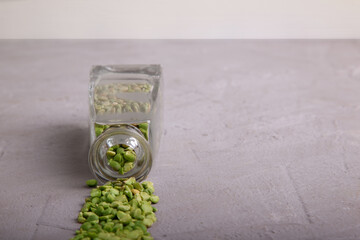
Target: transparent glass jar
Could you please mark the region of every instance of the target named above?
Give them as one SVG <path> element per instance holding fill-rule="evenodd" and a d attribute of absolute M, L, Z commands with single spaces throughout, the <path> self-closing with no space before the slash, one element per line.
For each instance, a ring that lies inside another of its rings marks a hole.
<path fill-rule="evenodd" d="M 89 158 L 88 158 L 90 169 L 96 178 L 102 182 L 124 177 L 134 177 L 139 181 L 145 179 L 151 169 L 153 162 L 159 149 L 160 140 L 162 133 L 162 114 L 163 110 L 162 91 L 162 73 L 160 65 L 108 65 L 104 66 L 94 66 L 91 71 L 90 76 L 89 94 L 90 114 L 90 143 Z M 123 151 L 128 151 L 135 156 L 131 163 L 124 163 L 126 157 Z M 114 163 L 118 154 L 120 159 L 118 163 Z"/>

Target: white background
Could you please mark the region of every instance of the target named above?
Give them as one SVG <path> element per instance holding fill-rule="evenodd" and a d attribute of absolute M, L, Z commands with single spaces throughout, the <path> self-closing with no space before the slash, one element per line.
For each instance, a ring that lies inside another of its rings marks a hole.
<path fill-rule="evenodd" d="M 0 0 L 0 38 L 360 38 L 360 0 L 256 0 L 250 1 L 234 0 L 112 0 Z"/>

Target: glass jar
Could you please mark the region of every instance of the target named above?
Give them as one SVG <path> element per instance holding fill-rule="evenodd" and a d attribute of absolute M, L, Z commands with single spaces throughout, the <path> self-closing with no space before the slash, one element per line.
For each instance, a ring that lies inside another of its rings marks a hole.
<path fill-rule="evenodd" d="M 145 179 L 151 169 L 153 162 L 159 149 L 160 140 L 162 133 L 162 114 L 163 110 L 162 93 L 162 74 L 160 65 L 109 65 L 105 66 L 94 66 L 91 71 L 90 76 L 89 94 L 90 114 L 90 149 L 88 158 L 90 169 L 96 178 L 102 182 L 113 180 L 119 178 L 135 177 L 138 181 Z"/>

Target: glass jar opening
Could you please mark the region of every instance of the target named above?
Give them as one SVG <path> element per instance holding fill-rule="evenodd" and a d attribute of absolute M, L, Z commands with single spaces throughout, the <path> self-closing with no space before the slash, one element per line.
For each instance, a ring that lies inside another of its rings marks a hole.
<path fill-rule="evenodd" d="M 138 128 L 127 124 L 123 124 L 119 125 L 115 125 L 110 127 L 99 136 L 92 145 L 89 152 L 89 165 L 92 172 L 101 182 L 134 176 L 139 181 L 143 180 L 151 169 L 152 163 L 152 159 L 150 145 Z"/>

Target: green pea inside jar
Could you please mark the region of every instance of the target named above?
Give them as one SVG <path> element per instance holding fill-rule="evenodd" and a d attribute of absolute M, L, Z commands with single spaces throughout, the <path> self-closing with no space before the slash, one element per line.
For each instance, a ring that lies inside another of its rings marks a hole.
<path fill-rule="evenodd" d="M 107 150 L 106 154 L 108 161 L 109 166 L 115 171 L 122 175 L 127 172 L 134 168 L 134 163 L 136 159 L 136 154 L 134 150 L 130 146 L 123 144 L 118 144 L 111 147 Z M 149 137 L 148 133 L 149 129 L 149 123 L 141 123 L 139 124 L 131 124 L 135 127 L 138 128 L 143 135 L 147 141 Z M 110 127 L 110 125 L 104 125 L 95 123 L 95 134 L 97 138 L 99 136 Z"/>
<path fill-rule="evenodd" d="M 108 161 L 109 166 L 115 171 L 122 175 L 127 172 L 131 170 L 134 166 L 134 163 L 136 159 L 136 154 L 134 150 L 129 146 L 122 144 L 117 144 L 119 145 L 114 145 L 108 149 L 106 153 Z"/>
<path fill-rule="evenodd" d="M 136 158 L 136 154 L 134 150 L 129 146 L 125 144 L 117 144 L 112 146 L 107 150 L 106 154 L 109 166 L 115 171 L 122 175 L 130 171 L 134 166 Z M 132 124 L 132 126 L 136 127 L 142 134 L 145 139 L 148 140 L 148 132 L 149 124 L 144 122 L 139 124 Z M 94 128 L 96 137 L 98 137 L 105 131 L 110 128 L 110 125 L 104 125 L 95 123 Z"/>

